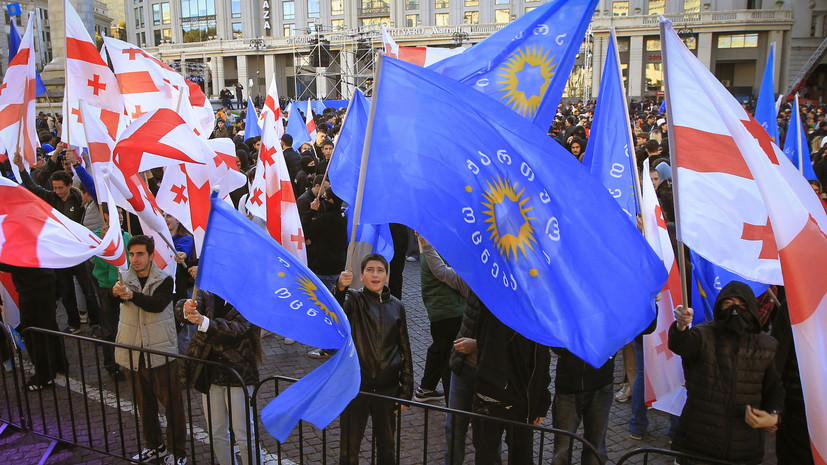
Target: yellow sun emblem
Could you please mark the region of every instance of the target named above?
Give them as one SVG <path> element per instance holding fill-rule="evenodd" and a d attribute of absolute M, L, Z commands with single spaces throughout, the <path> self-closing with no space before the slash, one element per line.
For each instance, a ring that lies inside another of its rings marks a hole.
<path fill-rule="evenodd" d="M 526 246 L 534 250 L 532 243 L 536 243 L 534 236 L 534 229 L 530 222 L 535 217 L 529 217 L 528 212 L 534 208 L 525 206 L 530 197 L 523 198 L 524 189 L 517 192 L 508 179 L 503 180 L 498 176 L 495 183 L 488 182 L 488 187 L 483 194 L 487 202 L 481 202 L 487 209 L 482 212 L 488 217 L 483 221 L 490 224 L 487 231 L 491 231 L 490 239 L 494 240 L 499 253 L 509 259 L 512 254 L 517 258 L 517 248 L 526 256 Z"/>
<path fill-rule="evenodd" d="M 326 305 L 319 301 L 316 292 L 318 288 L 312 280 L 304 276 L 298 276 L 297 280 L 303 292 L 303 294 L 307 296 L 313 305 L 318 306 L 324 313 L 327 316 L 337 325 L 341 325 L 337 315 L 329 309 Z"/>
<path fill-rule="evenodd" d="M 505 79 L 497 82 L 504 85 L 500 90 L 506 94 L 501 99 L 508 99 L 507 105 L 511 106 L 516 111 L 524 116 L 532 117 L 536 113 L 553 75 L 556 64 L 552 64 L 554 57 L 548 57 L 548 51 L 544 52 L 542 46 L 538 49 L 536 44 L 517 51 L 498 69 L 504 73 L 497 75 Z"/>

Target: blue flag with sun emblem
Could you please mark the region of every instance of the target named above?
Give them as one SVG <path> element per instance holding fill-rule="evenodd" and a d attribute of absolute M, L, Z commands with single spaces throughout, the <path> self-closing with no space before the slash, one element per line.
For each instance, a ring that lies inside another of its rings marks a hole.
<path fill-rule="evenodd" d="M 334 356 L 280 394 L 261 411 L 262 423 L 275 438 L 283 442 L 300 419 L 308 421 L 322 429 L 341 413 L 358 392 L 360 384 L 360 370 L 349 323 L 342 309 L 330 292 L 311 271 L 261 229 L 213 193 L 211 199 L 212 205 L 200 260 L 196 285 L 223 298 L 237 309 L 252 324 L 311 346 L 340 349 Z"/>
<path fill-rule="evenodd" d="M 636 221 L 635 213 L 639 210 L 636 203 L 634 172 L 636 168 L 632 154 L 634 148 L 629 127 L 629 119 L 625 105 L 626 98 L 616 55 L 614 31 L 612 31 L 600 85 L 600 89 L 591 129 L 591 137 L 588 142 L 583 159 L 583 165 L 601 181 L 632 221 Z"/>
<path fill-rule="evenodd" d="M 550 0 L 544 4 L 527 13 L 499 31 L 473 46 L 465 52 L 439 61 L 427 68 L 470 86 L 498 100 L 545 131 L 553 122 L 559 102 L 597 4 L 599 0 Z"/>
<path fill-rule="evenodd" d="M 653 301 L 668 277 L 663 264 L 607 190 L 580 163 L 543 131 L 513 112 L 499 111 L 501 104 L 460 83 L 418 66 L 383 57 L 373 103 L 375 109 L 361 213 L 364 223 L 404 223 L 430 241 L 489 308 L 505 324 L 534 341 L 551 346 L 564 347 L 592 365 L 600 366 L 617 350 L 643 331 L 655 317 Z"/>

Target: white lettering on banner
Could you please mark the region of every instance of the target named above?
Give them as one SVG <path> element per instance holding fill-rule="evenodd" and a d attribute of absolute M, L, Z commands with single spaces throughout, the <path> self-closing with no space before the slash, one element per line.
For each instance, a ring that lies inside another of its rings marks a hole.
<path fill-rule="evenodd" d="M 265 30 L 271 30 L 270 17 L 270 5 L 269 0 L 263 0 L 262 6 L 263 18 L 264 19 L 263 28 Z"/>

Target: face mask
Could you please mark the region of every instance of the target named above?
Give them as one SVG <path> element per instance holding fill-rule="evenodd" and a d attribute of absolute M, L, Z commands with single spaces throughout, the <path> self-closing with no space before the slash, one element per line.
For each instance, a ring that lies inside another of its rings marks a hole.
<path fill-rule="evenodd" d="M 733 305 L 722 311 L 726 313 L 726 317 L 721 322 L 722 327 L 727 330 L 740 335 L 749 331 L 753 326 L 751 323 L 752 319 L 750 318 L 749 311 L 740 305 Z"/>

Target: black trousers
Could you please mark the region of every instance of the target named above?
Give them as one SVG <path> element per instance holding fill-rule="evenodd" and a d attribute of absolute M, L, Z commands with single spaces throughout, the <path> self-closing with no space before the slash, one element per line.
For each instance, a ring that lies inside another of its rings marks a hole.
<path fill-rule="evenodd" d="M 340 456 L 339 465 L 358 465 L 361 445 L 369 415 L 372 420 L 372 428 L 376 450 L 376 465 L 391 465 L 395 463 L 395 416 L 393 412 L 397 407 L 391 402 L 359 395 L 355 398 L 342 413 L 340 417 Z M 394 387 L 388 391 L 376 393 L 383 395 L 394 396 L 398 395 L 398 388 Z"/>
<path fill-rule="evenodd" d="M 432 339 L 432 343 L 427 350 L 425 366 L 423 376 L 420 385 L 423 390 L 435 390 L 441 378 L 446 398 L 450 390 L 450 375 L 449 360 L 454 341 L 459 331 L 461 324 L 462 316 L 435 321 L 430 323 L 430 331 Z"/>
<path fill-rule="evenodd" d="M 38 333 L 23 331 L 27 328 L 36 327 L 50 330 L 59 331 L 56 320 L 56 302 L 52 293 L 44 294 L 19 294 L 20 324 L 17 329 L 23 335 L 23 341 L 35 368 L 35 380 L 39 383 L 45 383 L 54 379 L 56 372 L 65 372 L 68 366 L 62 344 L 57 337 Z"/>
<path fill-rule="evenodd" d="M 814 464 L 807 423 L 805 407 L 803 400 L 787 398 L 785 400 L 783 416 L 776 437 L 776 451 L 779 464 L 796 464 L 805 465 Z"/>
<path fill-rule="evenodd" d="M 472 417 L 473 439 L 476 465 L 494 465 L 499 463 L 500 451 L 503 432 L 506 432 L 506 443 L 508 447 L 508 464 L 513 465 L 529 465 L 533 463 L 533 431 L 528 426 L 524 428 L 505 424 L 489 419 L 483 419 Z M 494 417 L 515 421 L 525 421 L 525 410 L 506 403 L 494 401 L 485 401 L 475 394 L 472 408 L 474 412 Z"/>
<path fill-rule="evenodd" d="M 67 313 L 69 326 L 73 328 L 80 328 L 80 317 L 78 311 L 74 286 L 72 278 L 77 278 L 79 285 L 83 292 L 87 304 L 88 316 L 90 325 L 99 324 L 99 316 L 100 310 L 96 294 L 92 285 L 90 273 L 85 262 L 69 268 L 55 270 L 59 292 L 62 301 Z"/>
<path fill-rule="evenodd" d="M 119 300 L 112 295 L 111 288 L 98 288 L 98 294 L 101 305 L 100 319 L 101 337 L 104 341 L 114 342 L 116 337 L 120 311 Z M 103 366 L 110 372 L 119 368 L 114 360 L 114 346 L 108 345 L 103 345 L 102 349 L 103 357 Z"/>

